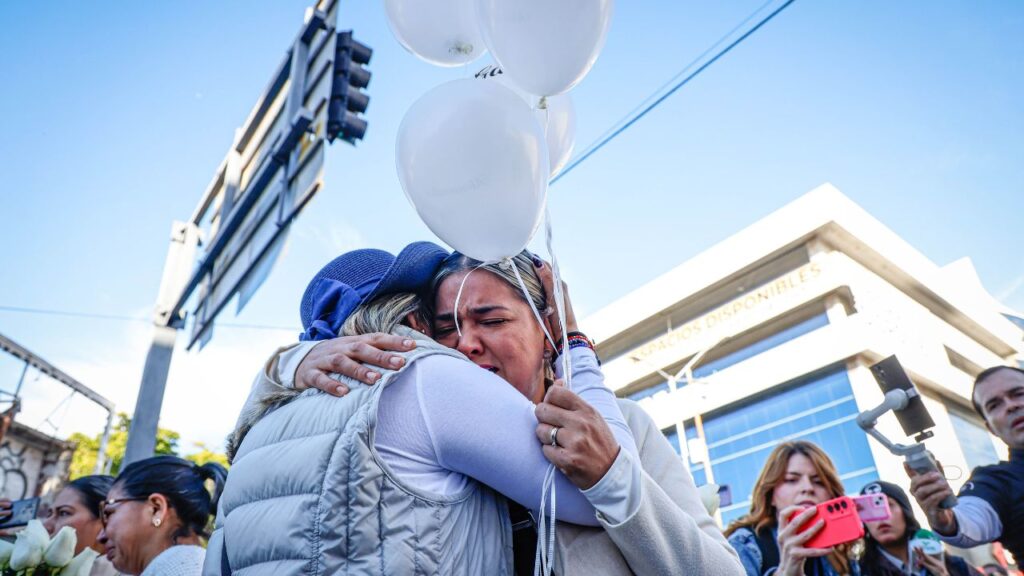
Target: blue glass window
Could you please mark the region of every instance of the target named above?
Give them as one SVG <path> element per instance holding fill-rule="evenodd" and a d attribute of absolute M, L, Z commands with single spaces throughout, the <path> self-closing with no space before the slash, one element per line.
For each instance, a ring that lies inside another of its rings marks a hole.
<path fill-rule="evenodd" d="M 694 378 L 704 377 L 738 363 L 790 341 L 829 324 L 827 314 L 823 312 L 769 336 L 750 345 L 735 351 L 715 360 L 699 366 L 693 370 Z"/>
<path fill-rule="evenodd" d="M 999 459 L 992 441 L 987 431 L 983 428 L 951 407 L 947 407 L 954 432 L 962 448 L 967 464 L 970 469 L 980 466 L 996 463 Z"/>
<path fill-rule="evenodd" d="M 723 522 L 727 524 L 747 512 L 753 487 L 769 453 L 781 441 L 800 439 L 812 441 L 821 447 L 836 465 L 847 492 L 855 492 L 868 482 L 878 477 L 866 436 L 857 426 L 855 420 L 858 411 L 845 370 L 838 369 L 823 375 L 816 375 L 799 385 L 775 392 L 769 396 L 704 420 L 704 426 L 715 483 L 730 485 L 734 503 L 722 509 Z M 691 464 L 691 471 L 699 486 L 698 475 L 705 477 L 703 466 Z"/>
<path fill-rule="evenodd" d="M 740 349 L 715 360 L 699 366 L 694 369 L 694 378 L 704 377 L 755 356 L 824 326 L 828 325 L 827 315 L 823 312 Z M 626 397 L 636 402 L 650 397 L 660 392 L 669 390 L 669 383 L 664 381 L 656 385 L 634 392 Z M 687 382 L 681 381 L 679 386 L 685 386 Z"/>
<path fill-rule="evenodd" d="M 635 392 L 627 396 L 628 399 L 638 402 L 642 399 L 650 397 L 660 392 L 669 390 L 668 382 L 660 382 L 662 383 Z"/>
<path fill-rule="evenodd" d="M 696 486 L 701 486 L 707 483 L 707 479 L 706 472 L 702 463 L 697 465 L 691 465 L 691 474 L 694 480 Z"/>
<path fill-rule="evenodd" d="M 662 431 L 664 435 L 668 440 L 675 450 L 677 454 L 681 454 L 679 437 L 676 426 L 673 426 L 669 428 Z"/>

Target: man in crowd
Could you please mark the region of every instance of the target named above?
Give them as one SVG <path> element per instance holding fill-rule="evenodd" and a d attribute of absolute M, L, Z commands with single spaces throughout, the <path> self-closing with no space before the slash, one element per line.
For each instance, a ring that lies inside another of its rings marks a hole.
<path fill-rule="evenodd" d="M 985 421 L 987 428 L 1009 446 L 1010 454 L 1009 461 L 976 468 L 958 494 L 958 505 L 951 509 L 940 508 L 939 503 L 953 491 L 940 471 L 917 475 L 908 469 L 911 479 L 911 492 L 926 514 L 931 527 L 946 542 L 955 546 L 967 548 L 998 540 L 1020 562 L 1024 561 L 1024 370 L 1006 366 L 997 366 L 985 370 L 977 377 L 972 394 L 972 399 L 975 409 Z"/>

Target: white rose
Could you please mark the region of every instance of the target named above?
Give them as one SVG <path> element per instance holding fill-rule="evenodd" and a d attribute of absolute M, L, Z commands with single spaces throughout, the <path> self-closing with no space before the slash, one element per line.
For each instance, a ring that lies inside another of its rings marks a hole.
<path fill-rule="evenodd" d="M 709 483 L 698 487 L 698 492 L 702 503 L 709 514 L 713 516 L 720 506 L 720 497 L 718 493 L 719 486 L 713 483 Z"/>
<path fill-rule="evenodd" d="M 58 574 L 58 576 L 89 576 L 94 562 L 99 553 L 90 548 L 86 548 L 71 560 Z"/>
<path fill-rule="evenodd" d="M 28 524 L 24 530 L 18 533 L 10 559 L 10 568 L 15 571 L 23 570 L 30 567 L 37 567 L 42 561 L 43 555 L 49 543 L 49 536 L 39 520 L 33 519 Z"/>
<path fill-rule="evenodd" d="M 8 564 L 14 547 L 14 545 L 10 543 L 5 540 L 0 539 L 0 566 Z"/>
<path fill-rule="evenodd" d="M 63 567 L 69 563 L 74 555 L 74 551 L 77 543 L 77 536 L 75 530 L 69 526 L 65 526 L 60 529 L 44 552 L 44 560 L 47 565 L 52 568 Z"/>

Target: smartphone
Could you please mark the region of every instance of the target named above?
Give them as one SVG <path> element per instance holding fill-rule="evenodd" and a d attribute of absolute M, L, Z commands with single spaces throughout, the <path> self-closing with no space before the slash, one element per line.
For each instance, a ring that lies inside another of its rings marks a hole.
<path fill-rule="evenodd" d="M 824 520 L 825 524 L 821 530 L 803 546 L 811 548 L 826 548 L 860 539 L 864 536 L 864 526 L 858 514 L 856 504 L 852 498 L 843 496 L 818 504 L 816 508 L 816 514 L 803 524 L 797 533 L 802 533 L 814 526 L 820 520 Z M 790 520 L 801 513 L 797 512 L 791 516 Z"/>
<path fill-rule="evenodd" d="M 935 424 L 926 408 L 920 395 L 915 393 L 909 400 L 905 408 L 893 412 L 907 437 L 917 435 L 916 442 L 932 436 L 928 429 L 934 428 Z M 915 389 L 914 385 L 895 356 L 891 356 L 870 367 L 871 371 L 883 393 L 896 389 L 900 389 L 908 392 Z"/>
<path fill-rule="evenodd" d="M 888 501 L 888 497 L 884 494 L 878 493 L 876 494 L 867 494 L 851 497 L 856 506 L 858 515 L 862 522 L 877 522 L 888 520 L 891 516 L 891 512 Z"/>
<path fill-rule="evenodd" d="M 7 528 L 27 525 L 30 520 L 36 518 L 40 501 L 40 497 L 33 497 L 12 502 L 11 507 L 11 515 L 0 523 L 0 528 Z"/>

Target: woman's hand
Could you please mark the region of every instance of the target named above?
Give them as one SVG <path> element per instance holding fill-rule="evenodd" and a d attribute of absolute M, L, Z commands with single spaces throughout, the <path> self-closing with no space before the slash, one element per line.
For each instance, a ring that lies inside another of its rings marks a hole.
<path fill-rule="evenodd" d="M 927 554 L 919 547 L 915 547 L 913 550 L 916 567 L 917 569 L 924 568 L 933 576 L 950 576 L 944 563 L 940 558 Z"/>
<path fill-rule="evenodd" d="M 816 507 L 804 508 L 800 506 L 790 506 L 781 511 L 778 522 L 779 526 L 777 541 L 780 555 L 780 562 L 776 573 L 780 576 L 802 576 L 804 572 L 804 564 L 807 559 L 825 556 L 832 552 L 834 548 L 808 548 L 803 545 L 824 528 L 824 520 L 820 519 L 804 532 L 796 533 L 816 514 Z"/>
<path fill-rule="evenodd" d="M 374 384 L 381 376 L 380 372 L 374 371 L 370 366 L 395 370 L 402 367 L 406 361 L 402 357 L 389 351 L 403 352 L 415 349 L 415 343 L 413 339 L 382 333 L 372 333 L 358 336 L 344 336 L 321 342 L 310 351 L 298 366 L 295 376 L 295 389 L 300 390 L 311 388 L 316 388 L 332 395 L 341 397 L 349 392 L 348 386 L 328 377 L 332 373 L 342 374 L 368 385 Z"/>
<path fill-rule="evenodd" d="M 566 388 L 559 381 L 547 391 L 543 402 L 536 407 L 535 412 L 539 423 L 536 429 L 537 437 L 543 445 L 543 453 L 573 484 L 582 490 L 590 489 L 605 475 L 618 455 L 620 447 L 602 416 L 591 406 L 577 395 Z M 551 445 L 551 432 L 554 427 L 559 428 L 556 434 L 557 446 Z"/>
<path fill-rule="evenodd" d="M 548 328 L 556 342 L 561 339 L 562 333 L 555 304 L 553 271 L 550 265 L 538 257 L 534 255 L 533 261 L 545 292 L 549 306 L 549 310 L 541 311 L 548 319 Z M 566 333 L 578 331 L 578 327 L 569 296 L 567 284 L 562 280 L 562 290 L 565 303 Z"/>

